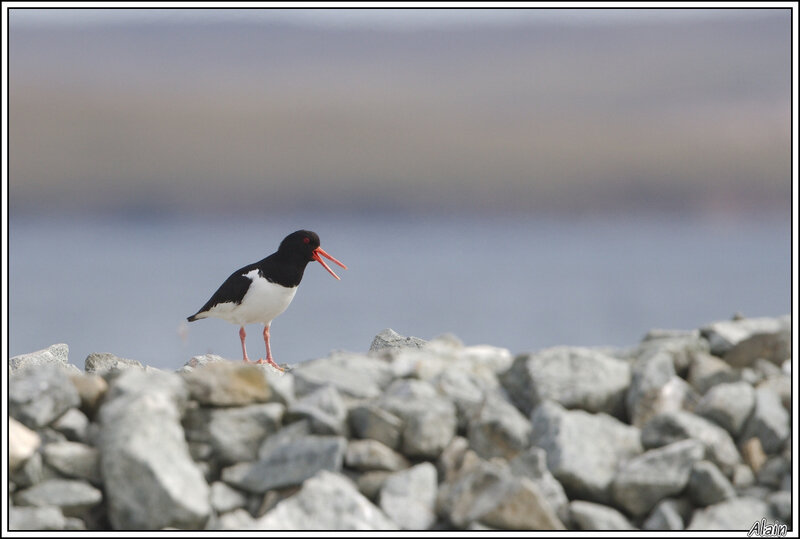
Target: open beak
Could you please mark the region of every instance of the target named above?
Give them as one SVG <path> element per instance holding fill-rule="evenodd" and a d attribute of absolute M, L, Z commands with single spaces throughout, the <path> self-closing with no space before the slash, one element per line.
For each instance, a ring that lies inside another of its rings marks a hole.
<path fill-rule="evenodd" d="M 312 253 L 312 258 L 316 261 L 320 263 L 330 274 L 338 280 L 340 280 L 339 276 L 335 274 L 333 270 L 322 260 L 321 256 L 326 258 L 330 260 L 341 267 L 347 269 L 345 265 L 324 251 L 321 247 L 317 247 Z"/>

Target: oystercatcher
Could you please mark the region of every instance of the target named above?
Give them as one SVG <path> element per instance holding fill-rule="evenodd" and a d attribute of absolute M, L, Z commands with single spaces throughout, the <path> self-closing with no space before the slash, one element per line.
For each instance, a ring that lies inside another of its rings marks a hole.
<path fill-rule="evenodd" d="M 266 360 L 260 359 L 255 363 L 267 363 L 279 370 L 284 371 L 273 360 L 270 349 L 269 332 L 271 321 L 285 310 L 293 299 L 308 263 L 313 260 L 318 262 L 336 279 L 341 280 L 320 257 L 325 257 L 346 270 L 345 265 L 324 251 L 320 246 L 319 236 L 312 231 L 298 230 L 284 238 L 276 252 L 261 260 L 243 267 L 231 274 L 199 311 L 186 319 L 190 322 L 209 317 L 220 318 L 240 326 L 239 334 L 242 347 L 243 361 L 250 362 L 245 347 L 245 324 L 260 323 L 264 324 L 263 336 L 266 348 Z"/>

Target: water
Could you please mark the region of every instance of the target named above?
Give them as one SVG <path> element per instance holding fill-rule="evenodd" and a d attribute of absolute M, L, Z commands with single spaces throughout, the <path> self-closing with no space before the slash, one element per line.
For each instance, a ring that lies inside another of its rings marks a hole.
<path fill-rule="evenodd" d="M 349 266 L 338 282 L 316 263 L 310 264 L 292 305 L 272 323 L 272 351 L 278 362 L 294 363 L 327 355 L 332 350 L 366 351 L 374 335 L 385 328 L 427 339 L 449 331 L 469 345 L 485 343 L 509 348 L 514 353 L 562 344 L 630 346 L 652 328 L 690 329 L 741 312 L 748 316 L 772 316 L 790 312 L 790 225 L 788 219 L 713 221 L 684 218 L 623 218 L 505 219 L 366 217 L 304 216 L 268 219 L 50 219 L 14 218 L 9 227 L 9 353 L 14 355 L 40 349 L 59 341 L 70 344 L 70 361 L 80 367 L 90 352 L 109 352 L 161 368 L 178 368 L 193 355 L 209 352 L 240 359 L 238 328 L 215 318 L 187 324 L 184 319 L 198 309 L 233 270 L 273 252 L 285 234 L 303 227 L 320 233 L 323 248 Z M 248 326 L 248 351 L 251 358 L 264 357 L 260 326 Z"/>

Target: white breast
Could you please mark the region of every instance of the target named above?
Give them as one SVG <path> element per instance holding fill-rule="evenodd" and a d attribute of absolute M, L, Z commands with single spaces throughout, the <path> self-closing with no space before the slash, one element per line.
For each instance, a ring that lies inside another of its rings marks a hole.
<path fill-rule="evenodd" d="M 214 317 L 220 318 L 239 325 L 254 323 L 260 323 L 267 325 L 288 307 L 296 293 L 297 287 L 288 288 L 269 281 L 258 275 L 258 270 L 253 270 L 245 275 L 252 281 L 248 290 L 240 304 L 230 303 L 219 304 L 209 310 L 208 315 Z"/>

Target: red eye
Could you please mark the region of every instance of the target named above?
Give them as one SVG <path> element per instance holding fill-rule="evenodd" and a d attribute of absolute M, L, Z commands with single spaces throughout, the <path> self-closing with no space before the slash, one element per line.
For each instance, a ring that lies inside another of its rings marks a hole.
<path fill-rule="evenodd" d="M 306 244 L 310 243 L 310 238 L 308 237 L 304 237 L 303 240 L 304 243 Z"/>

